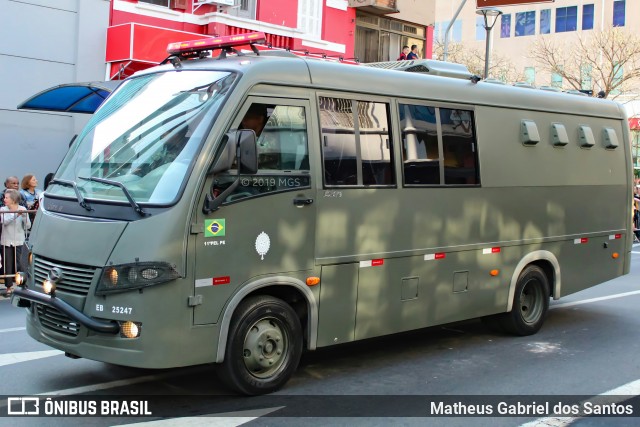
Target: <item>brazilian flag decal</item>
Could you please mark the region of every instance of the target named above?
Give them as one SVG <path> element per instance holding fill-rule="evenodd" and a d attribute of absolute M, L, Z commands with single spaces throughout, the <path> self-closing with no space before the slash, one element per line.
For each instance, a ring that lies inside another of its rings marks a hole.
<path fill-rule="evenodd" d="M 225 219 L 214 219 L 212 220 L 205 220 L 204 231 L 204 237 L 220 237 L 225 236 Z"/>

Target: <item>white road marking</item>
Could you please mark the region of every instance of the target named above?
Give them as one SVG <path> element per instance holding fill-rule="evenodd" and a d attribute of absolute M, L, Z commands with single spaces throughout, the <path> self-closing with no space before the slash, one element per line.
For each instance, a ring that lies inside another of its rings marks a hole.
<path fill-rule="evenodd" d="M 30 352 L 16 353 L 0 354 L 0 366 L 4 366 L 18 363 L 28 361 L 40 359 L 55 356 L 62 355 L 63 352 L 56 350 L 50 350 L 46 351 L 40 351 Z"/>
<path fill-rule="evenodd" d="M 585 304 L 606 300 L 620 298 L 632 295 L 640 294 L 640 290 L 638 291 L 633 291 L 617 294 L 607 296 L 588 299 L 577 301 L 553 305 L 548 308 L 552 309 L 566 307 Z"/>
<path fill-rule="evenodd" d="M 616 396 L 616 398 L 607 400 L 608 404 L 613 402 L 618 403 L 629 399 L 630 397 L 640 395 L 640 380 L 636 380 L 616 388 L 600 394 L 599 396 Z M 544 417 L 521 425 L 521 427 L 562 427 L 567 426 L 581 417 Z M 591 399 L 587 399 L 589 402 Z"/>
<path fill-rule="evenodd" d="M 116 380 L 108 382 L 84 386 L 41 393 L 35 395 L 39 396 L 42 395 L 49 395 L 62 396 L 78 394 L 124 386 L 152 381 L 158 381 L 169 377 L 176 376 L 182 373 L 178 370 L 164 374 L 156 375 L 150 375 L 132 378 L 128 379 Z"/>
<path fill-rule="evenodd" d="M 151 427 L 177 426 L 184 427 L 236 427 L 283 408 L 284 407 L 274 407 L 272 408 L 263 408 L 237 412 L 233 412 L 217 414 L 205 415 L 197 417 L 190 417 L 167 419 L 130 424 L 119 425 L 114 427 L 128 426 Z"/>
<path fill-rule="evenodd" d="M 18 327 L 14 328 L 0 329 L 0 333 L 11 332 L 26 330 L 26 327 Z"/>

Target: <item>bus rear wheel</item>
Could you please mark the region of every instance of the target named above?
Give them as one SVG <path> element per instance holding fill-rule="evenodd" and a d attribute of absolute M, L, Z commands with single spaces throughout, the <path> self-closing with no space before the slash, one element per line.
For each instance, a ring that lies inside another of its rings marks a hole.
<path fill-rule="evenodd" d="M 524 336 L 535 334 L 541 327 L 548 311 L 550 294 L 548 278 L 540 267 L 533 265 L 529 265 L 521 273 L 516 284 L 513 304 L 511 312 L 504 313 L 501 318 L 501 323 L 504 330 L 515 335 Z"/>
<path fill-rule="evenodd" d="M 258 296 L 249 298 L 241 303 L 234 314 L 229 331 L 225 359 L 221 367 L 221 376 L 230 387 L 244 394 L 255 395 L 270 393 L 282 387 L 294 373 L 298 365 L 302 351 L 302 332 L 300 321 L 295 312 L 285 301 L 269 296 Z"/>

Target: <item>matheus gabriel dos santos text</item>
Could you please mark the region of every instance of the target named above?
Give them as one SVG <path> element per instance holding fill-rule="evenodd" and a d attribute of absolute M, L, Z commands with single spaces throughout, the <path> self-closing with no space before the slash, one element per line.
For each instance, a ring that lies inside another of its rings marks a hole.
<path fill-rule="evenodd" d="M 538 403 L 534 402 L 524 403 L 500 402 L 496 404 L 467 404 L 460 402 L 455 403 L 434 402 L 430 402 L 430 409 L 431 415 L 495 415 L 520 416 L 524 415 L 543 416 L 551 415 L 568 416 L 609 415 L 634 415 L 634 407 L 630 404 L 584 402 L 578 403 L 564 404 L 561 402 L 544 402 Z"/>

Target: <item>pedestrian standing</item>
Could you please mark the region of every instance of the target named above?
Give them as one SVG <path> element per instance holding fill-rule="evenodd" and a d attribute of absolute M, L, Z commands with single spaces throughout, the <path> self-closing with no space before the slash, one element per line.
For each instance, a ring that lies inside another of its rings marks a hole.
<path fill-rule="evenodd" d="M 23 258 L 26 253 L 25 243 L 27 230 L 31 227 L 31 223 L 25 207 L 19 205 L 20 198 L 20 194 L 17 190 L 11 189 L 7 189 L 4 195 L 4 206 L 0 208 L 0 215 L 2 218 L 2 235 L 0 238 L 0 244 L 2 247 L 2 256 L 4 267 L 5 275 L 13 275 L 17 272 L 24 271 L 24 267 Z M 10 278 L 6 278 L 5 283 L 7 296 L 11 294 L 14 281 Z"/>
<path fill-rule="evenodd" d="M 407 60 L 415 60 L 420 59 L 420 57 L 418 53 L 418 46 L 414 44 L 414 45 L 411 46 L 411 50 L 407 55 Z"/>

